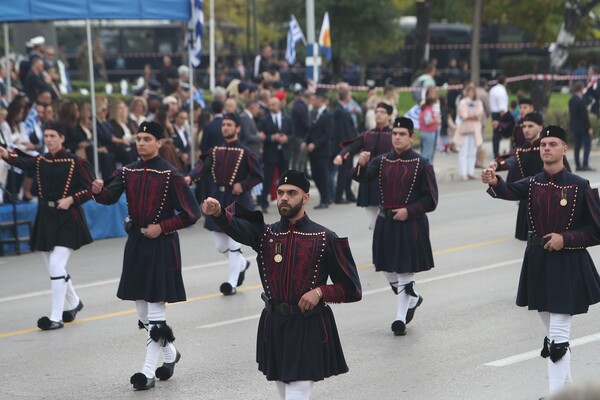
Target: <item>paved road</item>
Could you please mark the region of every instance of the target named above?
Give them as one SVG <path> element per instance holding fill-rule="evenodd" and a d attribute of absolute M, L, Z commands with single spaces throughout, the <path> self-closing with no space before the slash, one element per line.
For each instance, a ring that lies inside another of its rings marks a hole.
<path fill-rule="evenodd" d="M 309 210 L 310 217 L 349 238 L 363 284 L 363 301 L 353 304 L 333 305 L 350 372 L 315 384 L 313 399 L 490 399 L 538 399 L 547 389 L 545 361 L 538 356 L 544 334 L 536 313 L 514 306 L 514 302 L 524 244 L 513 239 L 516 204 L 490 199 L 479 182 L 456 182 L 448 175 L 452 164 L 456 165 L 455 155 L 435 159 L 440 181 L 440 207 L 429 216 L 437 268 L 417 275 L 417 289 L 426 299 L 404 337 L 394 337 L 389 327 L 395 316 L 395 298 L 382 275 L 375 272 L 370 264 L 370 235 L 363 210 L 348 204 L 324 210 Z M 75 322 L 58 331 L 42 332 L 35 328 L 35 320 L 49 311 L 49 283 L 39 253 L 0 258 L 0 364 L 0 399 L 129 399 L 152 398 L 195 399 L 277 399 L 274 384 L 265 381 L 254 360 L 257 320 L 262 307 L 258 274 L 252 267 L 242 290 L 234 297 L 222 297 L 217 289 L 227 274 L 224 260 L 214 249 L 211 235 L 199 225 L 183 231 L 181 237 L 188 302 L 168 306 L 167 319 L 173 327 L 182 358 L 171 381 L 158 383 L 153 391 L 142 393 L 132 391 L 128 378 L 140 369 L 145 349 L 145 333 L 137 330 L 133 303 L 120 301 L 115 296 L 121 266 L 124 238 L 98 241 L 77 251 L 71 258 L 69 269 L 85 307 Z M 587 315 L 574 318 L 572 363 L 575 382 L 596 380 L 600 361 L 600 306 L 595 306 Z M 600 184 L 600 173 L 585 174 L 596 187 Z M 600 248 L 591 248 L 592 258 L 600 260 Z M 246 249 L 246 255 L 253 259 L 252 250 Z M 268 220 L 277 218 L 271 211 Z"/>

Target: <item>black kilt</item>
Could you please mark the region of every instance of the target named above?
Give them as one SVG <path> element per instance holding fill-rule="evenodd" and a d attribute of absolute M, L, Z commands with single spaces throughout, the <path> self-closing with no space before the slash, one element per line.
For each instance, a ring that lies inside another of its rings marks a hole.
<path fill-rule="evenodd" d="M 401 273 L 412 273 L 430 270 L 434 266 L 432 250 L 429 236 L 428 217 L 424 215 L 414 220 L 402 221 L 394 221 L 391 215 L 387 216 L 380 211 L 375 224 L 372 248 L 373 252 L 373 262 L 377 271 L 381 271 Z"/>
<path fill-rule="evenodd" d="M 60 210 L 40 203 L 38 210 L 32 229 L 30 240 L 30 247 L 35 250 L 40 251 L 52 251 L 55 246 L 61 246 L 76 250 L 83 246 L 92 242 L 93 240 L 89 231 L 85 214 L 81 207 L 73 205 L 67 210 Z"/>
<path fill-rule="evenodd" d="M 328 377 L 348 372 L 348 367 L 345 360 L 333 313 L 329 306 L 324 306 L 323 314 L 306 317 L 298 315 L 286 316 L 263 310 L 259 324 L 257 339 L 257 356 L 258 369 L 266 376 L 267 380 L 280 381 L 287 383 L 294 381 L 319 381 Z"/>
<path fill-rule="evenodd" d="M 586 249 L 556 251 L 550 252 L 537 245 L 529 245 L 526 249 L 518 288 L 516 304 L 520 306 L 528 306 L 529 310 L 546 311 L 555 313 L 572 315 L 586 313 L 590 305 L 600 301 L 600 277 L 589 254 Z"/>
<path fill-rule="evenodd" d="M 519 240 L 526 241 L 528 236 L 529 228 L 527 218 L 528 220 L 528 210 L 527 212 L 528 203 L 525 199 L 518 202 L 518 209 L 516 223 L 515 233 L 515 237 Z"/>
<path fill-rule="evenodd" d="M 181 258 L 179 240 L 177 232 L 166 235 L 161 234 L 157 239 L 150 239 L 142 235 L 139 228 L 131 228 L 134 230 L 129 235 L 125 246 L 123 268 L 118 290 L 117 297 L 123 300 L 144 300 L 148 302 L 167 302 L 172 303 L 187 300 L 183 283 L 181 268 Z"/>
<path fill-rule="evenodd" d="M 357 206 L 362 207 L 375 206 L 379 206 L 381 203 L 381 197 L 380 192 L 379 181 L 380 180 L 376 179 L 369 182 L 360 182 L 358 191 L 357 200 Z"/>

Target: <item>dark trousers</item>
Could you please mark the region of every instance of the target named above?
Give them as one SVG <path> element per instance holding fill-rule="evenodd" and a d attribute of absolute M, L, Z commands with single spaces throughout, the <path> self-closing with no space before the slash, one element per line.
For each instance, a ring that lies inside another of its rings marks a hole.
<path fill-rule="evenodd" d="M 494 158 L 500 157 L 499 156 L 499 151 L 500 143 L 503 138 L 503 135 L 496 129 L 493 130 L 493 135 L 492 139 Z M 496 121 L 500 120 L 500 113 L 491 113 L 492 121 Z"/>
<path fill-rule="evenodd" d="M 356 201 L 355 197 L 351 189 L 352 180 L 348 172 L 352 169 L 353 163 L 353 157 L 348 157 L 338 168 L 337 181 L 336 186 L 335 197 L 335 201 L 338 202 L 342 200 L 344 193 L 345 193 L 346 200 L 352 202 Z"/>
<path fill-rule="evenodd" d="M 114 154 L 110 153 L 111 152 L 105 153 L 98 152 L 98 156 L 99 170 L 101 175 L 103 179 L 109 178 L 116 169 L 116 163 Z M 86 147 L 86 155 L 89 162 L 94 166 L 94 157 L 93 146 L 89 145 L 91 146 Z"/>
<path fill-rule="evenodd" d="M 264 174 L 263 189 L 262 193 L 257 200 L 259 205 L 264 208 L 268 207 L 269 202 L 269 198 L 273 184 L 273 178 L 275 173 L 275 169 L 277 169 L 280 176 L 288 170 L 289 161 L 285 160 L 279 155 L 277 163 L 273 163 L 265 164 L 263 170 Z"/>
<path fill-rule="evenodd" d="M 591 148 L 592 139 L 590 135 L 586 132 L 581 134 L 574 134 L 574 157 L 577 170 L 582 167 L 588 167 L 589 157 L 590 152 Z M 583 146 L 583 164 L 580 163 L 580 151 Z"/>
<path fill-rule="evenodd" d="M 311 153 L 309 157 L 311 169 L 312 177 L 316 185 L 321 197 L 321 204 L 328 204 L 330 200 L 328 180 L 329 172 L 329 168 L 330 158 L 326 156 L 315 155 Z"/>

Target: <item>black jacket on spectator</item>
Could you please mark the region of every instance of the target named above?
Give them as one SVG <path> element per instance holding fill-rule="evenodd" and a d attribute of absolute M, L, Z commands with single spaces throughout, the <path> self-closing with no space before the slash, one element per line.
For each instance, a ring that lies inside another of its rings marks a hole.
<path fill-rule="evenodd" d="M 591 126 L 588 113 L 587 106 L 585 100 L 581 97 L 575 95 L 570 98 L 568 105 L 569 107 L 569 128 L 572 133 L 577 136 L 582 135 L 587 135 L 588 131 Z"/>
<path fill-rule="evenodd" d="M 243 111 L 239 114 L 240 116 L 240 130 L 239 139 L 241 143 L 249 147 L 255 154 L 261 158 L 262 149 L 262 145 L 260 140 L 258 136 L 258 128 L 256 123 L 251 115 L 245 111 Z"/>
<path fill-rule="evenodd" d="M 310 126 L 309 122 L 310 122 L 308 106 L 304 101 L 300 99 L 296 99 L 292 104 L 291 115 L 292 131 L 292 135 L 301 139 L 304 140 L 307 136 Z"/>
<path fill-rule="evenodd" d="M 311 154 L 315 156 L 329 158 L 331 155 L 331 144 L 335 136 L 334 130 L 335 128 L 333 115 L 329 109 L 325 109 L 312 123 L 309 130 L 306 140 L 306 144 L 314 143 L 316 147 Z"/>
<path fill-rule="evenodd" d="M 203 133 L 200 145 L 200 149 L 202 153 L 206 153 L 210 149 L 216 146 L 222 145 L 224 141 L 221 130 L 221 127 L 223 119 L 222 114 L 217 114 L 204 128 Z"/>

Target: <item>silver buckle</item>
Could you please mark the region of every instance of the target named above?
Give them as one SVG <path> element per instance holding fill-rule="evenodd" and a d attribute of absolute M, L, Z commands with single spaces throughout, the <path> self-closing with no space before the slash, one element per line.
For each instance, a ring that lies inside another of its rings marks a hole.
<path fill-rule="evenodd" d="M 225 192 L 226 188 L 225 186 L 218 186 L 218 191 L 223 192 Z"/>
<path fill-rule="evenodd" d="M 55 208 L 57 204 L 56 202 L 52 201 L 47 201 L 47 205 L 52 208 Z"/>
<path fill-rule="evenodd" d="M 147 228 L 140 228 L 141 233 L 145 235 L 147 230 Z"/>

